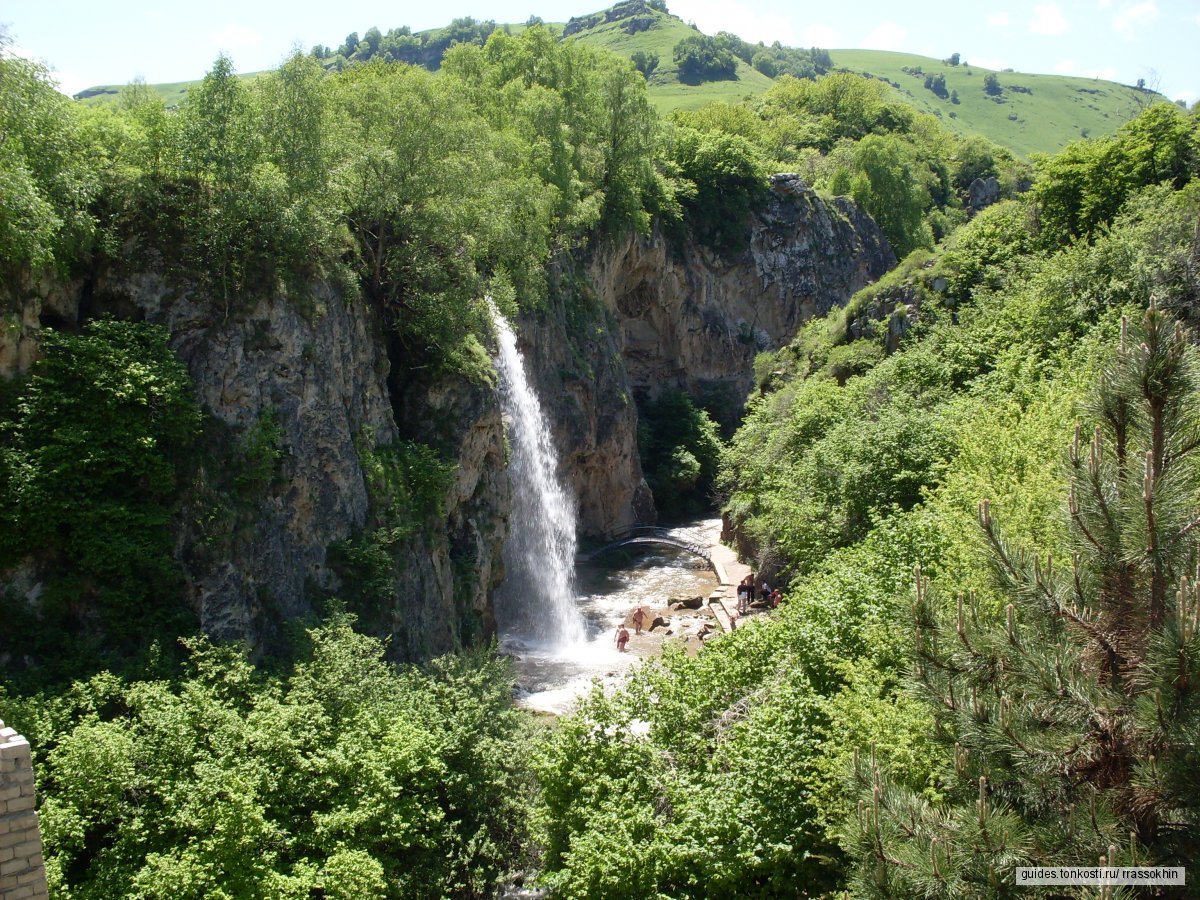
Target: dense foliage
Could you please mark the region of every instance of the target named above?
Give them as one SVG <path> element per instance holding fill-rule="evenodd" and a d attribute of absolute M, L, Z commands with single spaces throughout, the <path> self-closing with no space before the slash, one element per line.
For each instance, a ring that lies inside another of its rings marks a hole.
<path fill-rule="evenodd" d="M 511 707 L 510 682 L 503 664 L 473 657 L 435 661 L 427 670 L 394 670 L 383 661 L 383 643 L 354 633 L 351 618 L 337 616 L 308 634 L 308 650 L 278 676 L 256 671 L 236 650 L 193 639 L 187 669 L 179 679 L 125 680 L 103 673 L 54 697 L 38 695 L 4 703 L 5 719 L 23 730 L 37 750 L 48 875 L 54 895 L 66 898 L 158 897 L 371 898 L 429 896 L 490 896 L 498 877 L 520 858 L 529 781 L 524 769 L 527 737 L 520 714 Z"/>
<path fill-rule="evenodd" d="M 722 473 L 729 513 L 765 568 L 789 583 L 785 605 L 770 621 L 745 623 L 694 658 L 671 654 L 639 671 L 615 696 L 594 695 L 552 735 L 536 765 L 542 786 L 537 820 L 549 882 L 567 896 L 792 896 L 849 886 L 899 897 L 992 895 L 985 850 L 1032 846 L 1018 836 L 1043 827 L 1043 862 L 1087 861 L 1145 815 L 1171 824 L 1136 842 L 1138 861 L 1172 861 L 1191 832 L 1196 704 L 1176 665 L 1194 666 L 1192 621 L 1164 605 L 1162 640 L 1139 635 L 1145 667 L 1117 693 L 1089 667 L 1102 664 L 1030 607 L 1050 567 L 1069 589 L 1072 537 L 1058 511 L 1069 504 L 1061 463 L 1074 420 L 1083 415 L 1085 431 L 1117 407 L 1085 405 L 1088 387 L 1115 350 L 1123 311 L 1140 315 L 1154 293 L 1162 306 L 1193 314 L 1200 285 L 1193 262 L 1200 197 L 1193 168 L 1181 190 L 1171 180 L 1135 191 L 1092 243 L 1061 244 L 1039 227 L 1037 197 L 998 205 L 977 216 L 933 254 L 918 254 L 840 311 L 810 324 L 784 352 L 760 360 L 761 390 L 725 453 Z M 912 653 L 921 646 L 941 660 L 960 709 L 953 721 L 906 687 Z M 1004 545 L 1019 572 L 998 586 L 974 520 L 979 499 L 991 498 L 988 514 L 1004 524 Z M 1104 837 L 1087 834 L 1088 805 L 1086 784 L 1060 776 L 1058 764 L 1069 750 L 1082 776 L 1113 777 L 1112 806 L 1096 805 Z M 1062 720 L 1047 723 L 1036 705 L 1042 689 L 1053 691 L 1054 654 L 1079 692 L 1061 701 Z M 1196 514 L 1190 481 L 1168 504 L 1163 534 L 1179 534 Z M 1020 592 L 1020 664 L 1007 671 L 1006 590 Z M 974 656 L 960 646 L 952 592 L 974 593 L 979 625 L 967 625 Z M 1111 745 L 1081 722 L 1091 701 L 1121 719 L 1099 716 L 1132 743 Z M 924 644 L 912 636 L 913 567 L 934 587 L 922 596 Z M 977 778 L 986 769 L 992 787 L 986 804 L 992 844 L 980 843 Z M 1085 591 L 1105 583 L 1103 568 L 1125 557 L 1093 550 Z M 1124 540 L 1140 547 L 1142 502 L 1118 503 L 1131 524 Z M 1194 401 L 1177 403 L 1181 427 L 1193 428 Z M 1131 463 L 1126 477 L 1139 498 L 1144 470 Z M 876 833 L 883 839 L 885 881 L 878 882 Z M 999 872 L 1016 863 L 1015 851 L 993 859 Z M 965 681 L 977 685 L 979 719 L 975 717 Z M 994 682 L 1012 693 L 1004 703 L 986 687 Z M 1149 614 L 1151 606 L 1129 594 L 1126 605 Z M 933 619 L 945 625 L 935 647 L 929 637 Z M 882 798 L 874 802 L 873 765 L 880 774 Z M 1136 631 L 1124 612 L 1110 627 Z M 854 763 L 867 786 L 861 806 Z M 1179 565 L 1195 563 L 1183 540 Z M 922 817 L 915 839 L 908 813 Z M 1160 715 L 1153 685 L 1163 684 Z"/>
<path fill-rule="evenodd" d="M 22 652 L 69 667 L 76 653 L 94 653 L 113 659 L 145 647 L 150 640 L 188 629 L 188 618 L 176 601 L 179 578 L 169 526 L 188 455 L 198 436 L 200 419 L 187 372 L 168 347 L 164 328 L 102 319 L 89 325 L 78 335 L 49 332 L 43 341 L 41 361 L 15 395 L 15 407 L 0 436 L 0 566 L 14 566 L 35 551 L 47 579 L 35 613 L 13 592 L 0 597 L 0 615 L 6 623 L 0 637 L 1 653 Z"/>
<path fill-rule="evenodd" d="M 22 266 L 50 264 L 85 249 L 95 227 L 87 211 L 96 187 L 95 173 L 86 162 L 85 139 L 80 124 L 70 112 L 69 101 L 47 85 L 48 73 L 42 66 L 8 55 L 5 34 L 0 32 L 0 131 L 0 249 L 0 266 L 6 277 L 12 277 Z"/>
<path fill-rule="evenodd" d="M 945 798 L 934 804 L 890 783 L 878 761 L 856 767 L 863 797 L 858 810 L 856 895 L 892 897 L 998 890 L 1015 865 L 1086 865 L 1105 857 L 1109 865 L 1136 865 L 1139 860 L 1186 866 L 1200 850 L 1200 697 L 1200 601 L 1194 581 L 1198 548 L 1191 533 L 1197 523 L 1200 371 L 1188 334 L 1152 303 L 1140 327 L 1122 322 L 1120 346 L 1098 380 L 1087 407 L 1097 421 L 1089 448 L 1077 424 L 1068 460 L 1071 561 L 1011 547 L 985 498 L 978 513 L 997 595 L 1007 604 L 999 618 L 960 593 L 952 613 L 917 571 L 915 677 L 928 701 L 942 757 L 955 760 L 942 783 Z"/>
<path fill-rule="evenodd" d="M 697 83 L 709 80 L 731 79 L 736 76 L 737 59 L 732 52 L 720 44 L 716 38 L 701 34 L 682 39 L 673 49 L 673 60 L 679 72 L 679 79 L 685 83 Z"/>
<path fill-rule="evenodd" d="M 665 391 L 639 409 L 638 450 L 646 480 L 652 490 L 659 515 L 669 520 L 702 513 L 711 508 L 722 443 L 717 425 L 705 410 L 697 407 L 685 393 L 678 391 Z"/>

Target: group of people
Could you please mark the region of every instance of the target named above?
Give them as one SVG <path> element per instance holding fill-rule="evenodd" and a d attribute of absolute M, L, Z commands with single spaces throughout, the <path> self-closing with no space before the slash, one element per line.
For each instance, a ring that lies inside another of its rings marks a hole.
<path fill-rule="evenodd" d="M 755 575 L 751 572 L 740 582 L 737 589 L 738 605 L 738 615 L 745 615 L 751 605 L 756 599 Z M 768 608 L 774 609 L 778 607 L 782 597 L 781 591 L 777 588 L 772 590 L 765 579 L 761 584 L 761 588 L 757 590 L 757 598 L 765 602 Z"/>
<path fill-rule="evenodd" d="M 644 607 L 638 606 L 632 614 L 631 619 L 635 627 L 635 633 L 640 636 L 647 616 L 646 611 Z M 618 628 L 616 636 L 616 647 L 621 652 L 626 652 L 626 646 L 630 637 L 629 631 L 623 622 Z"/>

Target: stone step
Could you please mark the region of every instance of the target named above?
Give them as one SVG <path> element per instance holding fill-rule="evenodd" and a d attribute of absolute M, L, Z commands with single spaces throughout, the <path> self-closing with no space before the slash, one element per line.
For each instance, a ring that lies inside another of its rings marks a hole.
<path fill-rule="evenodd" d="M 736 598 L 723 593 L 719 599 L 719 603 L 728 620 L 737 615 L 737 605 Z"/>
<path fill-rule="evenodd" d="M 732 630 L 730 619 L 725 609 L 718 599 L 710 599 L 709 604 L 712 612 L 722 632 L 728 633 Z"/>

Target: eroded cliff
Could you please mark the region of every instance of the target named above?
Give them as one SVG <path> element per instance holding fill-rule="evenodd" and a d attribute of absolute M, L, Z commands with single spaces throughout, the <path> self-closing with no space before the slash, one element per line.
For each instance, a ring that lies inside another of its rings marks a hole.
<path fill-rule="evenodd" d="M 454 468 L 439 516 L 410 528 L 387 545 L 394 558 L 385 597 L 377 589 L 369 609 L 356 609 L 373 631 L 391 636 L 394 657 L 413 660 L 475 643 L 495 632 L 489 596 L 503 575 L 500 560 L 508 506 L 502 420 L 492 387 L 446 377 L 396 399 L 389 390 L 390 362 L 384 330 L 374 310 L 357 295 L 325 282 L 311 283 L 300 297 L 270 291 L 228 310 L 153 271 L 96 276 L 64 286 L 52 280 L 25 287 L 7 337 L 3 376 L 19 374 L 36 358 L 38 323 L 74 331 L 85 319 L 106 314 L 145 320 L 169 329 L 172 347 L 186 366 L 206 422 L 175 521 L 175 555 L 183 573 L 185 601 L 208 634 L 266 649 L 283 639 L 288 621 L 312 619 L 330 597 L 354 593 L 346 582 L 362 574 L 333 564 L 331 550 L 371 528 L 373 496 L 363 457 L 402 440 L 430 442 Z M 19 585 L 28 602 L 36 605 L 42 579 L 53 576 L 33 559 L 20 567 Z M 266 475 L 244 472 L 249 453 L 267 457 Z"/>
<path fill-rule="evenodd" d="M 824 201 L 795 174 L 773 175 L 770 194 L 763 210 L 751 222 L 747 249 L 728 259 L 689 239 L 675 245 L 658 233 L 650 237 L 634 236 L 597 255 L 590 270 L 596 291 L 618 324 L 618 341 L 633 390 L 640 396 L 654 396 L 665 388 L 679 388 L 721 411 L 727 425 L 738 417 L 752 383 L 755 354 L 785 345 L 806 321 L 844 303 L 858 290 L 878 278 L 896 263 L 891 248 L 874 221 L 845 197 Z"/>
<path fill-rule="evenodd" d="M 76 329 L 86 320 L 109 314 L 163 325 L 188 372 L 207 420 L 174 523 L 175 557 L 183 573 L 185 601 L 207 633 L 267 650 L 286 639 L 288 622 L 311 619 L 332 596 L 347 601 L 370 631 L 390 636 L 393 657 L 413 660 L 479 642 L 496 632 L 491 597 L 504 574 L 501 552 L 510 522 L 510 487 L 505 470 L 504 426 L 493 384 L 427 372 L 395 349 L 377 310 L 357 293 L 320 280 L 291 295 L 279 287 L 225 308 L 184 282 L 146 265 L 135 271 L 98 272 L 69 284 L 52 278 L 18 287 L 0 338 L 0 376 L 25 371 L 36 357 L 38 328 Z M 672 244 L 661 236 L 630 237 L 579 260 L 558 259 L 549 269 L 550 292 L 543 305 L 517 320 L 521 346 L 555 436 L 563 473 L 578 502 L 580 532 L 592 536 L 655 517 L 638 456 L 636 398 L 676 387 L 736 418 L 753 380 L 753 357 L 789 341 L 806 320 L 839 304 L 891 266 L 892 254 L 876 225 L 847 200 L 823 201 L 793 176 L 775 176 L 769 201 L 751 224 L 747 250 L 727 259 L 690 240 Z M 429 448 L 451 472 L 435 510 L 415 513 L 399 527 L 380 511 L 389 503 L 372 472 L 380 454 L 404 445 Z M 35 606 L 45 572 L 34 558 L 6 580 Z"/>

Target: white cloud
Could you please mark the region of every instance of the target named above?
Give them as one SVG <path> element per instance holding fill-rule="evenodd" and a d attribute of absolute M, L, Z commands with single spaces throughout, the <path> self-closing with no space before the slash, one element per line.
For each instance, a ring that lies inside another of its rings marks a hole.
<path fill-rule="evenodd" d="M 1151 23 L 1159 16 L 1159 10 L 1155 0 L 1144 0 L 1134 5 L 1124 7 L 1114 14 L 1112 20 L 1112 26 L 1113 30 L 1128 40 L 1135 40 L 1137 28 Z"/>
<path fill-rule="evenodd" d="M 223 50 L 230 50 L 257 47 L 262 41 L 261 35 L 249 28 L 232 22 L 218 31 L 211 34 L 210 39 L 212 44 Z"/>
<path fill-rule="evenodd" d="M 796 31 L 794 20 L 789 16 L 760 11 L 737 0 L 678 0 L 670 5 L 671 12 L 685 21 L 692 21 L 704 33 L 712 35 L 720 31 L 727 31 L 751 42 L 763 41 L 768 45 L 777 40 L 785 45 L 796 46 L 799 42 L 799 36 Z"/>
<path fill-rule="evenodd" d="M 1192 90 L 1176 91 L 1173 100 L 1181 100 L 1190 107 L 1200 98 L 1200 91 Z"/>
<path fill-rule="evenodd" d="M 837 32 L 830 26 L 822 24 L 813 24 L 805 27 L 802 31 L 802 37 L 803 45 L 807 47 L 817 47 L 827 49 L 833 47 L 842 46 Z"/>
<path fill-rule="evenodd" d="M 1077 62 L 1073 59 L 1066 59 L 1055 64 L 1054 69 L 1056 73 L 1067 75 L 1074 74 L 1077 70 Z"/>
<path fill-rule="evenodd" d="M 907 37 L 907 30 L 893 22 L 888 21 L 880 24 L 865 37 L 862 43 L 862 48 L 881 50 L 897 50 L 902 48 Z"/>
<path fill-rule="evenodd" d="M 1029 25 L 1029 29 L 1032 33 L 1048 36 L 1053 36 L 1065 33 L 1070 27 L 1057 3 L 1037 5 L 1034 10 L 1034 15 Z"/>
<path fill-rule="evenodd" d="M 1116 79 L 1117 72 L 1116 67 L 1108 66 L 1098 69 L 1090 70 L 1086 70 L 1080 73 L 1084 77 L 1111 81 Z"/>
<path fill-rule="evenodd" d="M 996 27 L 1004 27 L 1011 24 L 1011 19 L 1008 12 L 998 12 L 987 16 L 986 21 L 989 26 Z"/>
<path fill-rule="evenodd" d="M 6 47 L 0 47 L 0 56 L 9 55 L 27 60 L 45 67 L 49 70 L 50 79 L 61 93 L 70 96 L 97 82 L 87 80 L 84 76 L 68 71 L 61 71 L 56 69 L 34 51 L 18 44 L 11 44 Z"/>

